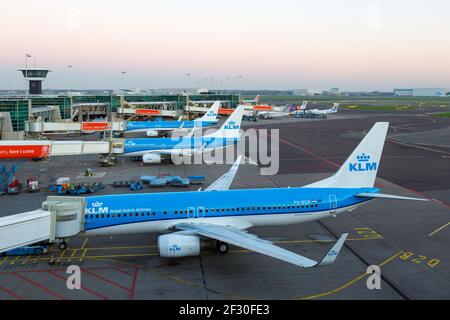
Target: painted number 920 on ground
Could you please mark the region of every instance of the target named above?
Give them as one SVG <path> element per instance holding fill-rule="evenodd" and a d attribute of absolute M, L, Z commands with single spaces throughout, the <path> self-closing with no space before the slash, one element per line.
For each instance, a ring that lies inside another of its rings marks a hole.
<path fill-rule="evenodd" d="M 434 267 L 440 263 L 439 259 L 432 258 L 430 259 L 429 257 L 422 255 L 417 255 L 412 252 L 407 251 L 400 255 L 399 258 L 403 260 L 412 262 L 418 264 L 426 263 L 429 267 L 433 268 Z"/>

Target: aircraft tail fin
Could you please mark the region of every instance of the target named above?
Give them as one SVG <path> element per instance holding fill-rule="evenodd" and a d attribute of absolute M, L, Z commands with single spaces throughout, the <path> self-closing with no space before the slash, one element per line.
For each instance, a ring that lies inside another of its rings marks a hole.
<path fill-rule="evenodd" d="M 340 104 L 338 103 L 334 103 L 331 109 L 332 112 L 337 112 L 338 110 L 338 108 Z"/>
<path fill-rule="evenodd" d="M 220 106 L 220 101 L 216 101 L 210 108 L 200 119 L 200 120 L 205 121 L 217 121 L 218 113 Z"/>
<path fill-rule="evenodd" d="M 308 101 L 303 101 L 303 102 L 300 108 L 301 111 L 306 110 Z"/>
<path fill-rule="evenodd" d="M 377 122 L 370 130 L 344 163 L 334 175 L 324 180 L 316 182 L 304 187 L 313 188 L 326 188 L 330 187 L 341 188 L 358 188 L 373 187 L 375 182 L 382 152 L 389 125 L 389 122 Z"/>
<path fill-rule="evenodd" d="M 219 130 L 216 131 L 207 136 L 211 137 L 232 138 L 240 138 L 240 131 L 243 114 L 244 108 L 241 104 L 235 110 L 222 125 Z"/>

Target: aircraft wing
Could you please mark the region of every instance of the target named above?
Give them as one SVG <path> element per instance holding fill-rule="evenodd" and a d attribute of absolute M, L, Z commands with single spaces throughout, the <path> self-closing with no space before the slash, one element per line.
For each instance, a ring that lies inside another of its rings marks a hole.
<path fill-rule="evenodd" d="M 261 239 L 254 235 L 234 227 L 220 225 L 201 223 L 181 223 L 174 226 L 177 229 L 194 233 L 201 236 L 211 238 L 231 244 L 269 256 L 304 268 L 308 268 L 332 264 L 334 262 L 346 239 L 349 234 L 343 234 L 328 253 L 319 261 L 315 261 L 282 248 L 275 245 L 269 241 Z"/>
<path fill-rule="evenodd" d="M 205 191 L 217 191 L 228 190 L 230 187 L 234 179 L 239 167 L 242 157 L 243 156 L 239 156 L 228 172 L 223 175 L 219 178 L 213 183 L 204 190 Z"/>

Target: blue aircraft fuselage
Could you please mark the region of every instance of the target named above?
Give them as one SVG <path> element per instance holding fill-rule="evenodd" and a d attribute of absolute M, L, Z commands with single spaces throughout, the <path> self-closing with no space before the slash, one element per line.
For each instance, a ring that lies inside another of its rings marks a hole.
<path fill-rule="evenodd" d="M 124 154 L 127 155 L 137 156 L 154 151 L 165 151 L 173 149 L 181 149 L 185 150 L 194 149 L 204 149 L 221 148 L 238 143 L 239 138 L 231 138 L 211 137 L 203 136 L 201 137 L 188 137 L 154 138 L 147 138 L 125 139 L 125 147 Z"/>
<path fill-rule="evenodd" d="M 356 193 L 379 193 L 379 188 L 277 188 L 275 189 L 249 189 L 205 192 L 201 191 L 111 195 L 86 197 L 85 229 L 88 233 L 95 234 L 146 232 L 165 232 L 170 225 L 202 218 L 202 222 L 237 219 L 259 226 L 297 222 L 319 219 L 327 215 L 345 211 L 372 199 L 357 197 Z"/>
<path fill-rule="evenodd" d="M 215 126 L 219 121 L 208 121 L 194 120 L 192 121 L 133 121 L 127 122 L 126 131 L 131 132 L 136 132 L 140 131 L 141 132 L 153 130 L 168 130 L 187 129 L 191 129 L 195 127 L 199 127 L 206 128 Z"/>

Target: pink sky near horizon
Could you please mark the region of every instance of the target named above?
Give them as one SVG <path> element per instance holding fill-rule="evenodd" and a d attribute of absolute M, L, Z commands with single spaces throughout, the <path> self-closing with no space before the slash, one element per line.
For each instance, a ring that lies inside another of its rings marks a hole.
<path fill-rule="evenodd" d="M 316 2 L 283 0 L 277 1 L 230 1 L 224 2 L 171 0 L 162 2 L 133 0 L 129 1 L 37 1 L 15 0 L 1 5 L 2 17 L 0 24 L 2 47 L 0 63 L 0 89 L 20 88 L 24 84 L 21 76 L 15 69 L 24 65 L 24 54 L 28 53 L 37 57 L 37 64 L 54 70 L 45 82 L 45 87 L 66 88 L 69 82 L 73 88 L 118 88 L 121 84 L 121 70 L 127 70 L 125 87 L 134 88 L 182 87 L 187 85 L 186 73 L 192 73 L 190 84 L 194 85 L 207 77 L 214 76 L 216 87 L 232 88 L 236 86 L 236 81 L 225 79 L 243 75 L 242 88 L 307 88 L 378 89 L 387 90 L 393 87 L 450 87 L 450 3 L 443 1 L 379 1 L 349 0 L 336 3 L 330 0 Z M 67 65 L 73 66 L 69 73 Z"/>

